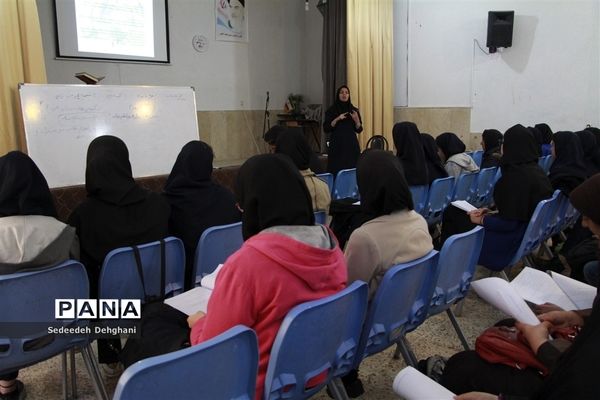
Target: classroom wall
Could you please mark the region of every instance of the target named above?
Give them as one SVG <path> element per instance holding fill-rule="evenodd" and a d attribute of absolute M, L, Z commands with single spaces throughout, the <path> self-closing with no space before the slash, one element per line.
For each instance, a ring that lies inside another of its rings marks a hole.
<path fill-rule="evenodd" d="M 408 20 L 408 30 L 395 29 L 394 42 L 397 62 L 395 66 L 395 100 L 396 116 L 401 107 L 432 109 L 447 108 L 460 112 L 463 107 L 471 109 L 468 124 L 470 132 L 477 133 L 489 127 L 504 130 L 516 123 L 530 124 L 547 121 L 554 130 L 581 129 L 588 123 L 595 125 L 600 124 L 599 82 L 600 78 L 599 43 L 600 2 L 593 0 L 521 0 L 517 1 L 483 0 L 446 1 L 442 0 L 395 0 L 395 21 Z M 486 51 L 487 15 L 488 10 L 515 10 L 515 20 L 512 47 L 491 55 L 484 54 L 475 41 Z"/>
<path fill-rule="evenodd" d="M 263 151 L 262 132 L 266 92 L 270 91 L 271 124 L 276 123 L 276 110 L 281 110 L 289 93 L 303 93 L 307 103 L 320 103 L 322 95 L 320 68 L 321 58 L 321 36 L 317 30 L 322 28 L 322 17 L 316 9 L 316 0 L 312 0 L 309 12 L 304 11 L 304 1 L 274 0 L 254 0 L 246 2 L 248 22 L 248 43 L 240 43 L 215 41 L 214 0 L 169 0 L 169 21 L 171 64 L 167 65 L 85 61 L 56 59 L 53 0 L 37 0 L 49 83 L 72 84 L 80 83 L 73 74 L 84 71 L 99 76 L 107 76 L 101 84 L 191 86 L 195 88 L 200 132 L 199 136 L 214 147 L 217 162 L 224 165 L 238 162 Z M 192 48 L 192 37 L 199 34 L 209 39 L 208 50 L 202 54 Z"/>

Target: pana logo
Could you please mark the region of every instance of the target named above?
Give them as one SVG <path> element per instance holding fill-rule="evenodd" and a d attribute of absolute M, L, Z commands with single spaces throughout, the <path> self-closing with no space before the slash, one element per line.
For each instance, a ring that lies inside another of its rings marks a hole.
<path fill-rule="evenodd" d="M 55 319 L 141 319 L 141 301 L 138 299 L 102 299 L 98 300 L 94 299 L 55 299 Z"/>

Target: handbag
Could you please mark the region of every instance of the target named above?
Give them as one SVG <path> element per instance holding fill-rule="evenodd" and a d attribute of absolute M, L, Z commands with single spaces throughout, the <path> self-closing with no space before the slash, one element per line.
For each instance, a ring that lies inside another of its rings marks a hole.
<path fill-rule="evenodd" d="M 538 360 L 523 336 L 518 330 L 504 326 L 495 326 L 487 329 L 476 339 L 475 349 L 479 356 L 486 361 L 495 364 L 502 364 L 522 370 L 526 368 L 534 368 L 544 376 L 549 373 L 548 368 Z"/>

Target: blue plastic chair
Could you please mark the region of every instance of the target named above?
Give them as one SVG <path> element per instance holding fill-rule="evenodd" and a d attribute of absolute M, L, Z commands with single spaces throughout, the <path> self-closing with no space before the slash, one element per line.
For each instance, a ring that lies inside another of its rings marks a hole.
<path fill-rule="evenodd" d="M 165 286 L 161 289 L 161 242 L 157 241 L 137 246 L 139 250 L 143 273 L 143 285 L 138 272 L 133 247 L 123 247 L 110 251 L 105 258 L 100 275 L 99 288 L 99 298 L 120 299 L 141 299 L 143 304 L 147 297 L 160 297 L 164 289 L 165 298 L 181 293 L 184 287 L 185 251 L 181 240 L 174 237 L 168 237 L 164 239 L 165 245 Z"/>
<path fill-rule="evenodd" d="M 474 172 L 470 173 L 466 173 L 462 174 L 457 178 L 452 197 L 452 201 L 459 200 L 464 200 L 470 202 L 472 202 L 478 178 L 479 172 Z"/>
<path fill-rule="evenodd" d="M 244 326 L 238 325 L 203 343 L 177 351 L 136 362 L 121 375 L 112 400 L 168 399 L 209 399 L 214 400 L 243 399 L 252 400 L 255 395 L 258 361 L 258 344 L 255 332 Z"/>
<path fill-rule="evenodd" d="M 527 257 L 544 241 L 546 226 L 546 219 L 558 202 L 558 198 L 553 197 L 553 198 L 543 200 L 539 202 L 529 222 L 520 245 L 512 258 L 507 265 L 499 269 L 493 268 L 483 265 L 486 268 L 499 271 L 511 267 L 516 264 L 522 259 L 524 260 L 526 266 L 532 266 L 533 264 Z M 503 276 L 506 280 L 507 278 L 505 274 Z"/>
<path fill-rule="evenodd" d="M 318 212 L 314 212 L 315 219 L 315 223 L 325 225 L 327 222 L 327 213 L 324 211 L 316 211 Z"/>
<path fill-rule="evenodd" d="M 472 159 L 474 160 L 478 167 L 481 167 L 482 160 L 483 154 L 484 153 L 483 150 L 475 150 L 471 155 Z"/>
<path fill-rule="evenodd" d="M 433 250 L 425 256 L 416 260 L 394 266 L 386 272 L 370 304 L 362 333 L 357 357 L 355 361 L 355 369 L 359 366 L 362 360 L 369 356 L 380 352 L 397 343 L 406 363 L 412 366 L 416 366 L 417 362 L 405 339 L 405 334 L 417 328 L 427 317 L 430 302 L 438 275 L 438 252 Z"/>
<path fill-rule="evenodd" d="M 427 200 L 429 188 L 428 185 L 422 185 L 418 186 L 410 186 L 409 189 L 410 189 L 413 201 L 414 209 L 417 213 L 421 213 L 425 206 Z"/>
<path fill-rule="evenodd" d="M 544 161 L 543 170 L 548 174 L 554 160 L 555 159 L 551 156 L 553 155 L 549 155 L 547 156 L 546 156 Z"/>
<path fill-rule="evenodd" d="M 326 182 L 329 188 L 330 192 L 330 194 L 333 194 L 334 184 L 334 179 L 333 174 L 329 173 L 323 173 L 321 174 L 316 174 L 317 177 L 322 180 Z"/>
<path fill-rule="evenodd" d="M 427 220 L 429 226 L 439 223 L 441 221 L 443 212 L 450 202 L 453 193 L 455 178 L 453 177 L 447 177 L 434 180 L 429 189 L 428 199 L 424 208 L 420 214 Z"/>
<path fill-rule="evenodd" d="M 349 198 L 348 197 L 352 198 L 359 199 L 359 195 L 356 176 L 356 169 L 355 168 L 351 169 L 346 169 L 339 171 L 336 178 L 334 184 L 333 199 Z"/>
<path fill-rule="evenodd" d="M 93 381 L 96 394 L 99 399 L 108 399 L 94 354 L 87 336 L 48 334 L 48 327 L 87 327 L 88 320 L 55 319 L 55 299 L 89 299 L 89 286 L 86 270 L 78 261 L 68 260 L 54 267 L 30 272 L 0 275 L 0 321 L 5 325 L 0 334 L 0 374 L 10 373 L 48 359 L 75 347 L 79 347 L 89 374 Z M 63 378 L 63 389 L 66 399 L 66 374 Z M 66 356 L 63 354 L 63 374 L 66 370 Z M 75 384 L 73 380 L 73 396 L 76 392 Z"/>
<path fill-rule="evenodd" d="M 580 214 L 577 210 L 567 198 L 567 203 L 564 220 L 563 223 L 563 230 L 575 224 L 579 218 Z"/>
<path fill-rule="evenodd" d="M 465 350 L 469 350 L 468 344 L 452 311 L 451 306 L 462 300 L 468 293 L 482 247 L 484 232 L 483 227 L 479 226 L 467 232 L 451 236 L 446 240 L 439 254 L 438 271 L 438 278 L 429 308 L 429 317 L 444 312 L 445 310 Z"/>
<path fill-rule="evenodd" d="M 334 393 L 345 392 L 339 378 L 351 370 L 357 352 L 361 330 L 367 307 L 368 288 L 365 282 L 357 281 L 341 291 L 331 296 L 301 304 L 291 309 L 282 323 L 272 347 L 265 381 L 264 400 L 285 399 L 302 399 L 309 398 L 327 384 Z M 317 383 L 313 381 L 317 377 L 325 379 Z"/>
<path fill-rule="evenodd" d="M 212 273 L 218 265 L 224 263 L 227 258 L 241 248 L 243 243 L 242 228 L 242 222 L 212 227 L 205 230 L 199 239 L 195 254 L 195 258 L 192 275 L 195 279 L 194 286 L 199 286 L 203 276 Z"/>
<path fill-rule="evenodd" d="M 492 203 L 492 198 L 494 186 L 497 180 L 496 178 L 498 169 L 497 167 L 491 167 L 480 170 L 478 176 L 474 191 L 475 193 L 472 204 L 477 207 L 481 207 Z"/>

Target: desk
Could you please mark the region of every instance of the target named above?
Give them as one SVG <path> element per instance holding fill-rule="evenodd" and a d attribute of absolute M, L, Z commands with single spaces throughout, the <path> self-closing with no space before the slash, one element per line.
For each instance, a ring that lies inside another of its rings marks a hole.
<path fill-rule="evenodd" d="M 278 124 L 290 127 L 298 127 L 302 128 L 304 134 L 314 151 L 321 153 L 322 144 L 321 143 L 321 125 L 320 121 L 306 119 L 303 114 L 277 114 L 278 120 Z"/>

